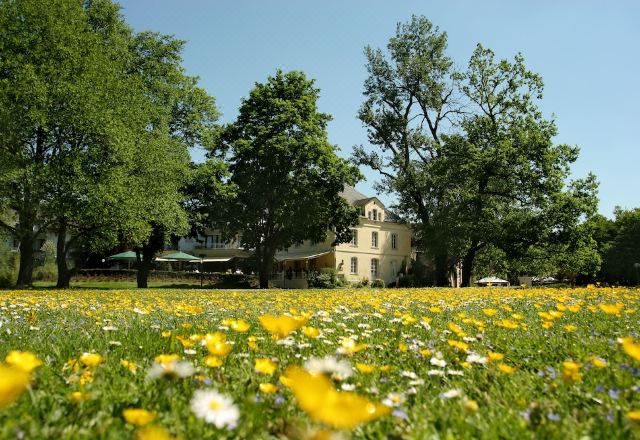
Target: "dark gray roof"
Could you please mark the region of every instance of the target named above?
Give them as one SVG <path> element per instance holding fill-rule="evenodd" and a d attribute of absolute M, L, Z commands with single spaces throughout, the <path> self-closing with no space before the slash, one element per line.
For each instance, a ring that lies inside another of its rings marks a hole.
<path fill-rule="evenodd" d="M 353 204 L 357 201 L 365 199 L 369 199 L 369 197 L 359 192 L 354 188 L 348 185 L 345 185 L 343 190 L 340 194 L 343 198 L 347 200 L 348 203 Z"/>

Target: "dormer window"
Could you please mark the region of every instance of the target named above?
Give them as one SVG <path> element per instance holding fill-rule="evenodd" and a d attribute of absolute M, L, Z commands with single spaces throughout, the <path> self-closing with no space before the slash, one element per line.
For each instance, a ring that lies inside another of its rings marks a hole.
<path fill-rule="evenodd" d="M 378 211 L 377 209 L 373 209 L 373 220 L 376 221 L 378 220 Z"/>

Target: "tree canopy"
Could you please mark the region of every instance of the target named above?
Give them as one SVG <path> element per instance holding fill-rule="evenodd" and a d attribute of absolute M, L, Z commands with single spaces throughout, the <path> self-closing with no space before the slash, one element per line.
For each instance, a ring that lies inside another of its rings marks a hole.
<path fill-rule="evenodd" d="M 345 184 L 354 185 L 360 176 L 358 170 L 336 154 L 337 148 L 327 140 L 327 126 L 330 116 L 317 110 L 319 91 L 302 72 L 278 72 L 264 83 L 258 84 L 242 102 L 237 120 L 223 129 L 219 142 L 219 149 L 228 151 L 231 176 L 230 183 L 236 187 L 236 194 L 227 205 L 226 220 L 221 226 L 228 236 L 240 233 L 242 245 L 249 249 L 254 249 L 259 265 L 261 288 L 267 287 L 275 252 L 306 240 L 321 242 L 325 240 L 329 231 L 334 231 L 336 242 L 348 241 L 351 237 L 350 227 L 357 224 L 358 212 L 339 195 Z"/>

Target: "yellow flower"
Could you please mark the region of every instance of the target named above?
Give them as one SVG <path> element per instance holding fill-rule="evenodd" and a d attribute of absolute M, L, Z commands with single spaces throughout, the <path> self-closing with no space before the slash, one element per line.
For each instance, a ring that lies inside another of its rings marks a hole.
<path fill-rule="evenodd" d="M 542 325 L 543 328 L 548 329 L 552 327 L 553 326 L 553 322 L 551 321 L 544 321 Z"/>
<path fill-rule="evenodd" d="M 168 331 L 163 331 L 162 330 L 161 335 L 163 338 L 167 338 L 170 337 L 172 332 L 167 330 Z"/>
<path fill-rule="evenodd" d="M 278 388 L 277 386 L 271 383 L 260 383 L 259 388 L 262 393 L 267 394 L 272 394 L 276 392 L 277 392 Z"/>
<path fill-rule="evenodd" d="M 95 353 L 83 353 L 79 359 L 82 364 L 90 368 L 94 368 L 104 362 L 104 357 L 99 354 Z"/>
<path fill-rule="evenodd" d="M 442 313 L 442 309 L 439 307 L 437 307 L 433 306 L 435 307 L 430 307 L 428 310 L 433 313 Z"/>
<path fill-rule="evenodd" d="M 277 368 L 277 364 L 270 359 L 266 358 L 260 358 L 255 360 L 255 371 L 263 374 L 270 375 L 274 373 Z"/>
<path fill-rule="evenodd" d="M 387 414 L 391 411 L 389 407 L 370 401 L 366 398 L 351 392 L 341 392 L 334 389 L 331 380 L 322 375 L 313 375 L 302 369 L 295 367 L 290 367 L 286 373 L 291 380 L 291 389 L 300 407 L 313 419 L 339 429 L 351 429 L 360 424 L 374 420 Z"/>
<path fill-rule="evenodd" d="M 223 363 L 222 359 L 216 356 L 211 355 L 204 357 L 205 364 L 207 367 L 214 368 L 220 367 Z"/>
<path fill-rule="evenodd" d="M 477 402 L 474 400 L 468 399 L 464 401 L 463 405 L 464 409 L 470 412 L 474 412 L 478 411 L 479 407 Z"/>
<path fill-rule="evenodd" d="M 255 336 L 249 336 L 247 339 L 247 345 L 253 350 L 258 350 L 257 339 Z"/>
<path fill-rule="evenodd" d="M 399 345 L 398 350 L 403 353 L 408 351 L 409 348 L 407 344 L 403 342 L 400 342 Z"/>
<path fill-rule="evenodd" d="M 452 322 L 449 322 L 448 325 L 449 330 L 456 334 L 458 337 L 462 338 L 468 335 L 463 331 L 461 327 L 456 324 Z"/>
<path fill-rule="evenodd" d="M 388 365 L 383 365 L 379 367 L 380 372 L 384 373 L 388 373 L 392 368 L 392 366 L 387 364 Z"/>
<path fill-rule="evenodd" d="M 375 369 L 375 366 L 362 363 L 356 363 L 355 365 L 356 367 L 361 373 L 366 374 L 372 373 Z"/>
<path fill-rule="evenodd" d="M 283 374 L 279 376 L 279 382 L 285 386 L 289 388 L 291 386 L 292 382 L 290 378 Z"/>
<path fill-rule="evenodd" d="M 426 357 L 431 355 L 432 353 L 432 351 L 430 349 L 426 348 L 422 349 L 420 349 L 419 352 L 421 355 Z"/>
<path fill-rule="evenodd" d="M 82 391 L 75 391 L 70 394 L 71 399 L 75 401 L 76 402 L 80 402 L 85 401 L 90 399 L 90 398 L 89 394 L 81 392 Z"/>
<path fill-rule="evenodd" d="M 566 332 L 575 332 L 577 330 L 577 326 L 573 325 L 566 325 L 563 327 Z"/>
<path fill-rule="evenodd" d="M 496 352 L 489 352 L 487 358 L 489 362 L 498 361 L 502 360 L 504 358 L 504 354 Z"/>
<path fill-rule="evenodd" d="M 500 363 L 498 366 L 499 370 L 503 372 L 503 373 L 510 374 L 516 371 L 517 370 L 516 368 L 503 363 Z"/>
<path fill-rule="evenodd" d="M 161 364 L 166 364 L 180 360 L 181 358 L 179 355 L 175 354 L 162 354 L 155 357 L 155 362 Z"/>
<path fill-rule="evenodd" d="M 176 439 L 167 432 L 164 428 L 157 426 L 148 426 L 139 430 L 137 434 L 137 440 L 173 440 Z"/>
<path fill-rule="evenodd" d="M 284 315 L 280 316 L 266 315 L 258 317 L 262 327 L 275 337 L 281 339 L 287 336 L 294 331 L 304 326 L 308 322 L 308 318 L 300 317 L 293 317 Z"/>
<path fill-rule="evenodd" d="M 131 373 L 136 374 L 138 366 L 139 365 L 124 359 L 120 361 L 121 366 L 125 368 L 131 372 Z"/>
<path fill-rule="evenodd" d="M 301 328 L 304 335 L 310 338 L 317 338 L 320 334 L 320 330 L 316 328 L 309 326 L 305 326 Z"/>
<path fill-rule="evenodd" d="M 221 357 L 227 356 L 232 350 L 233 346 L 226 341 L 226 335 L 220 332 L 211 333 L 205 335 L 204 339 L 206 343 L 208 351 L 213 355 Z"/>
<path fill-rule="evenodd" d="M 340 354 L 346 354 L 350 355 L 366 349 L 369 346 L 366 344 L 357 344 L 355 340 L 347 337 L 348 338 L 342 338 L 340 346 L 338 350 Z"/>
<path fill-rule="evenodd" d="M 147 410 L 138 408 L 130 408 L 124 410 L 122 414 L 126 422 L 133 425 L 138 426 L 144 426 L 150 423 L 156 418 L 156 414 Z"/>
<path fill-rule="evenodd" d="M 640 344 L 635 344 L 633 338 L 629 337 L 624 337 L 626 338 L 622 338 L 622 343 L 624 351 L 630 356 L 636 360 L 640 362 Z"/>
<path fill-rule="evenodd" d="M 10 351 L 5 358 L 5 362 L 10 365 L 19 368 L 28 373 L 30 373 L 36 368 L 42 365 L 42 361 L 36 357 L 36 355 L 30 352 Z"/>
<path fill-rule="evenodd" d="M 230 324 L 230 328 L 235 331 L 240 332 L 244 332 L 248 331 L 250 327 L 249 323 L 241 319 L 237 320 L 233 320 Z"/>
<path fill-rule="evenodd" d="M 0 364 L 0 408 L 5 407 L 17 400 L 29 384 L 30 378 L 30 374 L 25 371 L 21 368 L 13 366 L 8 366 Z"/>
<path fill-rule="evenodd" d="M 606 314 L 618 316 L 620 313 L 624 307 L 624 304 L 620 303 L 615 303 L 617 304 L 599 304 L 598 307 Z"/>
<path fill-rule="evenodd" d="M 512 321 L 508 319 L 504 319 L 496 322 L 495 325 L 506 329 L 517 329 L 519 326 L 517 322 Z"/>
<path fill-rule="evenodd" d="M 564 361 L 563 364 L 562 379 L 566 382 L 572 383 L 581 381 L 582 375 L 580 372 L 581 364 L 571 361 Z"/>
<path fill-rule="evenodd" d="M 406 326 L 407 325 L 409 325 L 414 323 L 418 320 L 416 318 L 409 314 L 403 314 L 401 320 L 402 318 L 402 324 Z"/>
<path fill-rule="evenodd" d="M 451 346 L 463 352 L 468 352 L 469 345 L 466 343 L 462 341 L 452 340 L 447 340 L 449 346 Z"/>
<path fill-rule="evenodd" d="M 491 317 L 497 314 L 498 312 L 498 310 L 496 309 L 490 308 L 487 308 L 483 309 L 483 312 L 486 316 Z"/>
<path fill-rule="evenodd" d="M 591 357 L 591 364 L 598 368 L 606 368 L 608 365 L 608 363 L 603 359 L 596 356 L 592 356 L 594 357 Z"/>
<path fill-rule="evenodd" d="M 582 306 L 575 304 L 577 305 L 571 305 L 567 306 L 567 309 L 573 313 L 576 313 L 580 311 L 581 307 Z"/>
<path fill-rule="evenodd" d="M 627 418 L 635 422 L 640 422 L 640 410 L 634 410 L 627 413 Z"/>

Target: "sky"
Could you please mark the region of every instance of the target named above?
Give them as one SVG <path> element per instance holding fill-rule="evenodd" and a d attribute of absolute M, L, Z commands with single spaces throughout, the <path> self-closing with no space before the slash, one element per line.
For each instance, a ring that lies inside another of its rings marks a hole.
<path fill-rule="evenodd" d="M 611 218 L 615 206 L 626 208 L 640 207 L 640 142 L 635 129 L 640 126 L 640 89 L 637 83 L 640 61 L 640 1 L 544 0 L 529 1 L 497 0 L 460 0 L 440 1 L 416 0 L 121 0 L 122 11 L 128 23 L 137 31 L 151 30 L 186 40 L 183 64 L 188 74 L 200 77 L 200 84 L 214 97 L 222 114 L 221 122 L 233 122 L 241 101 L 257 82 L 263 82 L 278 69 L 304 71 L 320 89 L 319 109 L 334 116 L 328 128 L 330 142 L 339 146 L 342 156 L 349 157 L 354 145 L 366 143 L 366 130 L 355 116 L 363 100 L 362 88 L 366 75 L 364 49 L 366 45 L 383 48 L 394 33 L 398 22 L 406 22 L 413 14 L 424 15 L 448 35 L 448 55 L 463 69 L 477 43 L 492 49 L 498 58 L 511 58 L 519 52 L 523 54 L 527 68 L 543 76 L 545 87 L 544 97 L 539 105 L 545 116 L 555 118 L 559 130 L 554 142 L 576 145 L 581 149 L 580 157 L 572 167 L 572 176 L 578 179 L 593 171 L 600 183 L 600 212 Z M 372 196 L 377 174 L 362 168 L 367 180 L 358 184 L 357 189 Z M 394 198 L 382 196 L 383 202 L 390 204 Z"/>

